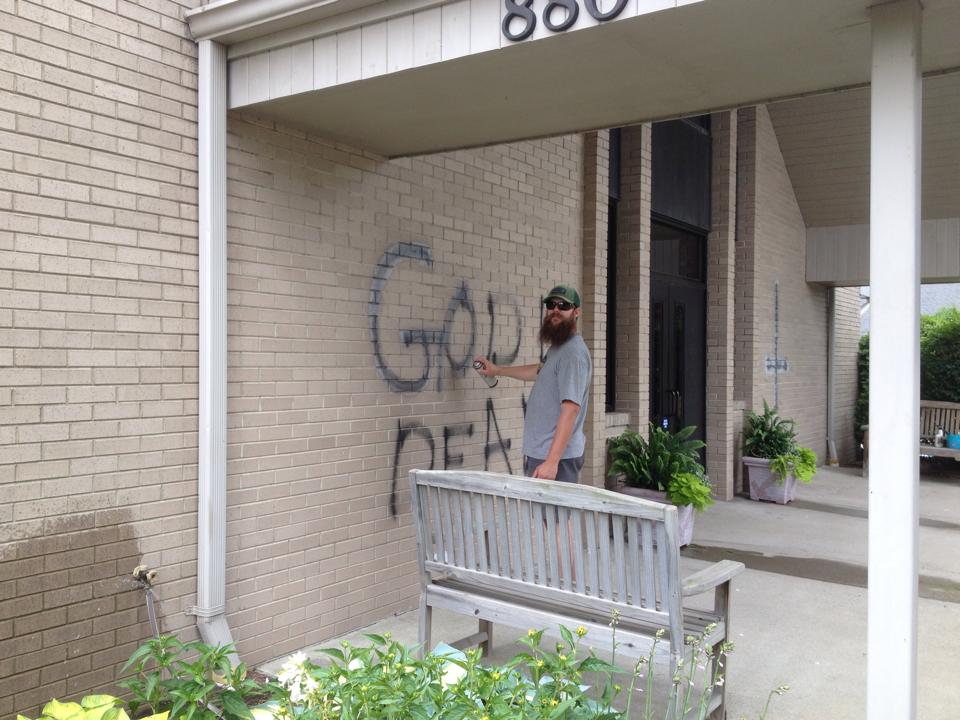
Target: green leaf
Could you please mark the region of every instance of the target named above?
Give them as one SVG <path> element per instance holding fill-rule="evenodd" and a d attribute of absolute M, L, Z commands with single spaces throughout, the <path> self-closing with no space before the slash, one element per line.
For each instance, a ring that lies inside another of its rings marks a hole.
<path fill-rule="evenodd" d="M 345 658 L 344 654 L 340 649 L 334 648 L 322 648 L 318 651 L 335 658 L 345 663 Z"/>
<path fill-rule="evenodd" d="M 221 699 L 224 710 L 231 715 L 238 718 L 243 718 L 246 720 L 253 720 L 253 715 L 241 697 L 236 692 L 227 691 L 222 694 Z"/>
<path fill-rule="evenodd" d="M 621 672 L 618 667 L 597 657 L 589 657 L 580 662 L 578 669 L 581 673 L 586 672 L 613 673 L 617 673 Z"/>
<path fill-rule="evenodd" d="M 42 711 L 43 715 L 47 716 L 53 720 L 68 720 L 71 718 L 83 718 L 83 709 L 80 704 L 72 702 L 65 703 L 61 703 L 55 699 L 53 699 L 45 705 Z"/>

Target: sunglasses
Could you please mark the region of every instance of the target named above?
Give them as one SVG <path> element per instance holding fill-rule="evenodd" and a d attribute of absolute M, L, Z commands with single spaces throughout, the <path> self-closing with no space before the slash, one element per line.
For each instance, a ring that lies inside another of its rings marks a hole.
<path fill-rule="evenodd" d="M 561 300 L 548 299 L 544 301 L 544 306 L 549 310 L 558 309 L 562 311 L 567 311 L 575 307 L 571 302 Z"/>

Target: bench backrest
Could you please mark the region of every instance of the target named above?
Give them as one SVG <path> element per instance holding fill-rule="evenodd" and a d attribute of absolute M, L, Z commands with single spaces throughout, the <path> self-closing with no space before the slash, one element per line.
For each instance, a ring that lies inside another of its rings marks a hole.
<path fill-rule="evenodd" d="M 924 400 L 920 402 L 920 435 L 933 437 L 936 433 L 938 427 L 942 426 L 947 434 L 960 434 L 960 404 L 956 403 Z"/>
<path fill-rule="evenodd" d="M 418 557 L 423 583 L 429 582 L 431 573 L 444 574 L 486 590 L 595 610 L 601 622 L 618 609 L 622 617 L 670 628 L 671 638 L 682 638 L 676 507 L 587 486 L 491 473 L 411 470 L 413 516 L 417 531 Z"/>

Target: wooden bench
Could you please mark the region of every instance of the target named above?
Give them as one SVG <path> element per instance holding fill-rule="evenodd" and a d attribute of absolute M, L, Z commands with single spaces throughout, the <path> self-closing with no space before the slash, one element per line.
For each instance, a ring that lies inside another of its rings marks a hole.
<path fill-rule="evenodd" d="M 919 406 L 920 415 L 919 442 L 919 455 L 951 458 L 960 463 L 960 450 L 946 447 L 937 447 L 933 444 L 938 427 L 943 427 L 945 434 L 960 434 L 960 403 L 921 400 Z M 869 426 L 863 426 L 864 431 L 863 450 L 863 468 L 862 473 L 865 477 L 868 473 L 869 459 Z"/>
<path fill-rule="evenodd" d="M 680 575 L 676 508 L 593 487 L 481 472 L 429 471 L 414 470 L 410 474 L 421 583 L 419 638 L 421 652 L 431 647 L 431 614 L 435 606 L 478 618 L 479 632 L 453 644 L 458 647 L 479 644 L 484 651 L 489 650 L 494 622 L 516 627 L 543 629 L 555 636 L 561 623 L 570 629 L 582 625 L 588 630 L 587 641 L 593 647 L 612 647 L 611 618 L 618 611 L 617 652 L 636 658 L 650 653 L 656 631 L 666 631 L 656 646 L 655 660 L 670 661 L 672 671 L 689 650 L 684 638 L 703 635 L 715 649 L 728 637 L 730 581 L 745 568 L 742 563 L 724 560 L 681 579 Z M 713 609 L 707 612 L 682 607 L 682 598 L 714 590 Z M 711 717 L 723 717 L 725 682 L 711 697 Z"/>

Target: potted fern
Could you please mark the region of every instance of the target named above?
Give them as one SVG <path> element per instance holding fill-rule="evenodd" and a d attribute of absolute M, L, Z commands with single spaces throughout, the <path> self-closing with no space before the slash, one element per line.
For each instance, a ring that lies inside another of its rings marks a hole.
<path fill-rule="evenodd" d="M 809 484 L 817 469 L 817 456 L 811 449 L 797 445 L 794 421 L 780 417 L 775 407 L 771 409 L 765 400 L 762 415 L 751 411 L 748 415 L 744 435 L 742 463 L 749 485 L 751 499 L 771 501 L 782 505 L 795 499 L 797 481 Z"/>
<path fill-rule="evenodd" d="M 713 504 L 712 489 L 700 459 L 698 451 L 705 445 L 702 441 L 689 439 L 696 428 L 691 425 L 672 434 L 651 423 L 648 439 L 629 429 L 608 441 L 608 449 L 611 461 L 608 476 L 615 480 L 617 491 L 634 496 L 672 504 L 678 506 L 679 534 L 679 546 L 688 545 L 692 539 L 695 511 L 702 511 Z"/>

